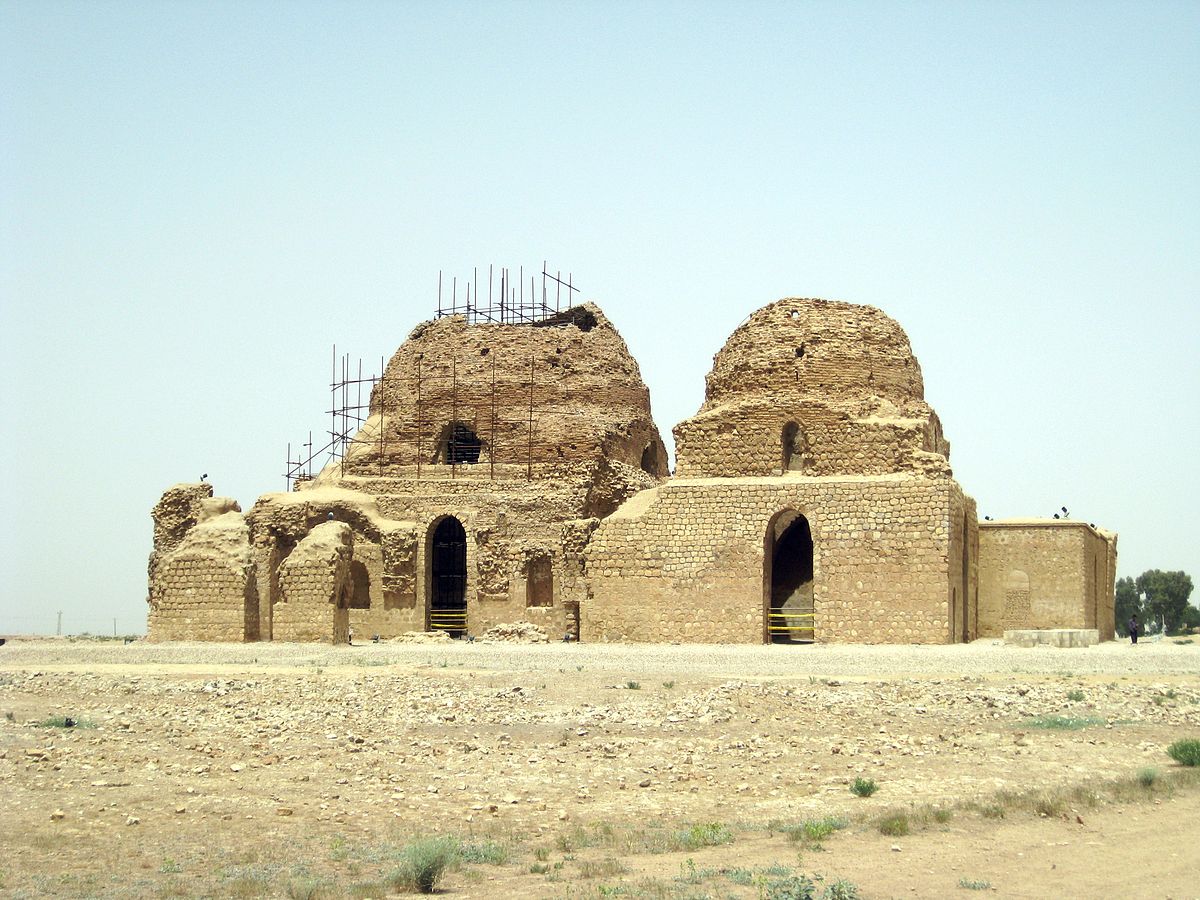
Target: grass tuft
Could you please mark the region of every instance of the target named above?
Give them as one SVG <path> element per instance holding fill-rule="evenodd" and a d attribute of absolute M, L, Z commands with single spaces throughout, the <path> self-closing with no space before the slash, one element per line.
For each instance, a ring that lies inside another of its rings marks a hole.
<path fill-rule="evenodd" d="M 788 836 L 789 840 L 815 845 L 835 832 L 835 831 L 846 827 L 848 823 L 845 819 L 829 816 L 818 819 L 805 820 L 796 824 L 782 825 L 773 825 L 772 829 Z"/>
<path fill-rule="evenodd" d="M 883 816 L 878 822 L 878 829 L 880 833 L 889 836 L 904 836 L 909 834 L 911 830 L 908 816 L 904 813 L 894 813 Z"/>
<path fill-rule="evenodd" d="M 1105 719 L 1093 716 L 1078 716 L 1044 715 L 1027 720 L 1023 723 L 1024 727 L 1051 730 L 1077 730 L 1089 727 L 1100 726 L 1107 724 Z"/>
<path fill-rule="evenodd" d="M 64 729 L 79 728 L 90 729 L 95 727 L 94 723 L 87 720 L 73 718 L 75 717 L 59 715 L 48 718 L 39 722 L 35 723 L 35 727 L 50 728 L 60 728 Z"/>
<path fill-rule="evenodd" d="M 389 876 L 387 880 L 392 889 L 398 891 L 416 891 L 422 893 L 432 893 L 448 868 L 458 861 L 458 842 L 452 838 L 444 836 L 417 840 L 403 848 L 401 855 L 401 866 Z"/>
<path fill-rule="evenodd" d="M 1184 766 L 1193 767 L 1200 766 L 1200 740 L 1194 739 L 1184 739 L 1172 743 L 1167 749 L 1168 754 L 1175 760 Z"/>
<path fill-rule="evenodd" d="M 509 860 L 510 852 L 507 846 L 498 842 L 490 841 L 463 843 L 458 849 L 458 856 L 461 862 L 494 865 L 503 865 Z"/>
<path fill-rule="evenodd" d="M 614 857 L 607 857 L 599 860 L 589 860 L 581 861 L 579 865 L 580 876 L 584 878 L 605 878 L 625 874 L 629 871 L 628 867 Z"/>
<path fill-rule="evenodd" d="M 697 824 L 677 833 L 677 841 L 681 849 L 694 850 L 699 848 L 716 846 L 732 842 L 733 838 L 731 830 L 723 823 L 707 823 Z"/>

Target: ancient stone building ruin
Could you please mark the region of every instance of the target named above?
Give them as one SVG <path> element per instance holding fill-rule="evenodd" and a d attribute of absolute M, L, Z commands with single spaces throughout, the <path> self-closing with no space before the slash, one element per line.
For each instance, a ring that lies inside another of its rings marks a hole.
<path fill-rule="evenodd" d="M 265 494 L 245 514 L 206 484 L 176 485 L 154 508 L 155 540 L 150 562 L 149 633 L 153 640 L 346 640 L 348 633 L 386 638 L 412 631 L 438 630 L 459 636 L 522 620 L 583 641 L 947 643 L 1000 634 L 1008 628 L 1091 627 L 1111 639 L 1116 536 L 1072 520 L 978 524 L 974 503 L 953 478 L 941 422 L 924 400 L 920 367 L 900 326 L 876 308 L 792 297 L 755 311 L 716 355 L 700 411 L 674 428 L 678 464 L 672 477 L 638 365 L 601 309 L 589 303 L 524 324 L 473 323 L 459 314 L 419 324 L 393 356 L 370 398 L 369 415 L 342 458 L 290 492 Z"/>

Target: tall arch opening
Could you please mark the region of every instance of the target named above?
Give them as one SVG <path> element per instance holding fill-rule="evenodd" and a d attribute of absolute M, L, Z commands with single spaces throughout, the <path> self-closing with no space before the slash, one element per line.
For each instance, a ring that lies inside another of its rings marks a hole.
<path fill-rule="evenodd" d="M 454 638 L 463 635 L 467 628 L 466 591 L 466 535 L 462 523 L 451 515 L 439 520 L 429 539 L 430 576 L 427 612 L 428 619 L 427 628 L 431 631 L 446 631 Z"/>
<path fill-rule="evenodd" d="M 764 564 L 766 569 L 764 581 L 764 599 L 766 603 L 766 639 L 773 643 L 807 644 L 815 642 L 814 547 L 809 521 L 796 511 L 785 511 L 774 518 L 768 528 L 765 545 Z"/>

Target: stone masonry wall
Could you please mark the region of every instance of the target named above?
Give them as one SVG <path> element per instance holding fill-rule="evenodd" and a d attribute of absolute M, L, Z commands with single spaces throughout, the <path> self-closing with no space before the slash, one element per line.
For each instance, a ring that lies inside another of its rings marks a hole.
<path fill-rule="evenodd" d="M 952 511 L 967 517 L 961 492 L 953 481 L 901 477 L 820 479 L 788 476 L 777 478 L 675 480 L 633 498 L 613 516 L 601 522 L 585 554 L 591 596 L 582 605 L 582 640 L 608 640 L 761 643 L 765 637 L 764 545 L 768 527 L 781 510 L 798 510 L 808 519 L 814 542 L 815 637 L 818 642 L 941 643 L 952 641 L 950 599 L 951 587 Z"/>
<path fill-rule="evenodd" d="M 187 530 L 174 548 L 158 554 L 151 571 L 151 605 L 148 621 L 148 638 L 152 641 L 192 640 L 203 641 L 240 641 L 257 638 L 257 604 L 256 581 L 247 525 L 239 512 L 230 511 L 199 522 Z"/>
<path fill-rule="evenodd" d="M 1082 522 L 1067 520 L 1017 520 L 981 523 L 980 528 L 980 636 L 1001 637 L 1005 630 L 1030 629 L 1097 628 L 1103 641 L 1113 638 L 1113 580 L 1115 573 L 1115 541 Z"/>
<path fill-rule="evenodd" d="M 330 521 L 315 527 L 296 547 L 283 563 L 279 571 L 280 598 L 274 603 L 273 620 L 274 639 L 288 641 L 327 641 L 344 644 L 347 640 L 348 605 L 352 587 L 350 565 L 352 554 L 353 532 L 345 522 Z"/>

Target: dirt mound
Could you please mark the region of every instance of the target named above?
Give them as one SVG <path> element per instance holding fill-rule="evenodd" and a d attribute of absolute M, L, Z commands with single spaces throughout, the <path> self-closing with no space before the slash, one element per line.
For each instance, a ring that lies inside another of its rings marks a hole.
<path fill-rule="evenodd" d="M 486 642 L 536 643 L 547 643 L 549 639 L 545 632 L 540 626 L 526 622 L 517 622 L 496 625 L 489 629 L 480 636 L 479 640 Z"/>
<path fill-rule="evenodd" d="M 390 640 L 389 642 L 396 643 L 447 643 L 451 641 L 450 635 L 446 632 L 441 631 L 421 632 L 410 631 Z"/>

